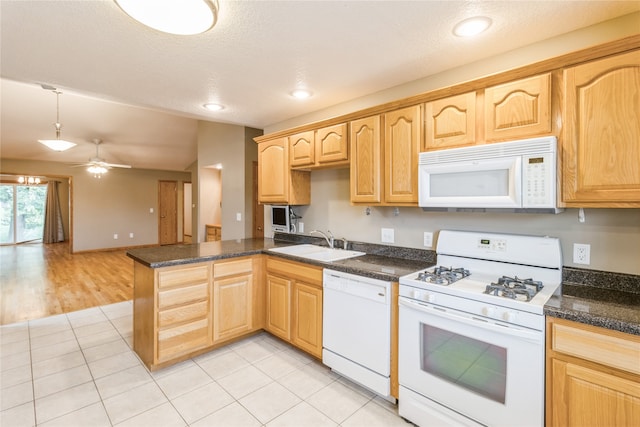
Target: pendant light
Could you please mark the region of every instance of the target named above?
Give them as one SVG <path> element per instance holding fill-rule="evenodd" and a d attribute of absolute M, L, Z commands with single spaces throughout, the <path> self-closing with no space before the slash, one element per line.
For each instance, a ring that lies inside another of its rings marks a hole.
<path fill-rule="evenodd" d="M 56 129 L 56 139 L 42 140 L 37 140 L 42 144 L 55 151 L 64 151 L 73 147 L 77 145 L 75 143 L 61 139 L 60 140 L 61 126 L 59 116 L 59 95 L 63 93 L 59 91 L 55 88 L 46 85 L 42 85 L 43 89 L 52 90 L 56 95 L 56 122 L 54 125 Z"/>

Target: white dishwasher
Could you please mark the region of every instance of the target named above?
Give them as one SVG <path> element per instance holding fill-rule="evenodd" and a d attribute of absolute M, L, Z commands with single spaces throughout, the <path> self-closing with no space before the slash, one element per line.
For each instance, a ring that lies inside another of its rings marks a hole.
<path fill-rule="evenodd" d="M 323 274 L 323 363 L 338 373 L 349 378 L 386 398 L 390 397 L 390 344 L 391 306 L 391 283 L 347 273 L 324 269 Z"/>

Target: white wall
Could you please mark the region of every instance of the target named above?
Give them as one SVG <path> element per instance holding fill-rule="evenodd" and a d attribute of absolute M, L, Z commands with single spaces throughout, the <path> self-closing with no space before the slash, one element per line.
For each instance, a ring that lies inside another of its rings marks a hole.
<path fill-rule="evenodd" d="M 579 223 L 576 208 L 557 215 L 474 213 L 427 213 L 418 208 L 399 208 L 400 215 L 393 216 L 393 208 L 373 207 L 371 215 L 364 215 L 364 207 L 353 207 L 349 201 L 348 169 L 312 171 L 311 175 L 311 206 L 296 208 L 296 212 L 302 215 L 306 233 L 315 228 L 331 230 L 335 236 L 365 242 L 380 243 L 380 228 L 391 228 L 395 229 L 395 245 L 408 247 L 423 248 L 423 232 L 448 228 L 557 236 L 561 239 L 565 265 L 572 266 L 572 243 L 587 243 L 591 245 L 591 265 L 577 267 L 635 274 L 640 274 L 640 209 L 586 209 L 586 223 Z M 395 100 L 499 72 L 638 33 L 639 13 L 630 15 L 535 44 L 525 48 L 389 89 L 322 110 L 267 127 L 264 134 L 349 113 Z M 268 209 L 265 215 L 265 229 L 270 236 L 271 219 Z"/>

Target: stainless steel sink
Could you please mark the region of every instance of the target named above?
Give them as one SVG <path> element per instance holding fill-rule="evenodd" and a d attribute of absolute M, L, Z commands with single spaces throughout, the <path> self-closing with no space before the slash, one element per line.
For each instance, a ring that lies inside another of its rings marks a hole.
<path fill-rule="evenodd" d="M 313 260 L 328 262 L 341 260 L 361 256 L 366 254 L 365 252 L 324 247 L 310 244 L 303 244 L 299 245 L 295 245 L 268 249 L 270 251 L 290 255 Z"/>

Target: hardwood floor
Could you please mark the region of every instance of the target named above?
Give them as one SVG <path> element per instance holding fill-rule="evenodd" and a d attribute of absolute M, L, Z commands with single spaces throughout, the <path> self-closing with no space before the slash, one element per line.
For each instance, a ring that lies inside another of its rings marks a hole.
<path fill-rule="evenodd" d="M 107 251 L 70 254 L 68 245 L 64 243 L 45 244 L 39 243 L 32 243 L 12 246 L 0 246 L 0 324 L 8 324 L 133 299 L 133 260 L 127 257 L 124 250 Z"/>

